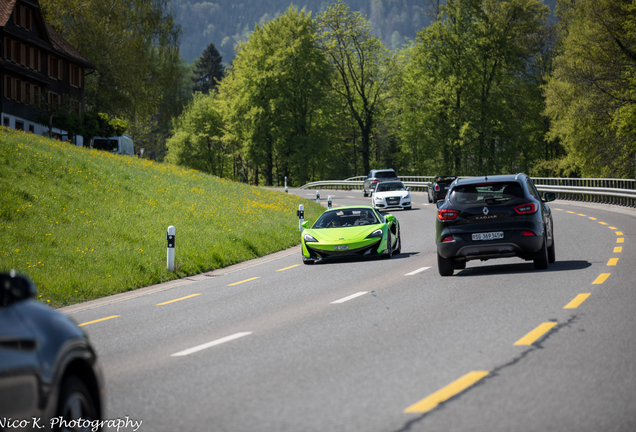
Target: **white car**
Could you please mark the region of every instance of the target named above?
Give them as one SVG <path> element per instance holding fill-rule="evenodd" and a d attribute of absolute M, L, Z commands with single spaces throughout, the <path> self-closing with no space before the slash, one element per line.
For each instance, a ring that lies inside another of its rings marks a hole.
<path fill-rule="evenodd" d="M 409 211 L 412 207 L 411 197 L 409 192 L 411 189 L 410 187 L 406 188 L 401 181 L 387 181 L 385 182 L 378 183 L 372 195 L 372 206 L 377 210 L 392 208 L 403 208 Z"/>

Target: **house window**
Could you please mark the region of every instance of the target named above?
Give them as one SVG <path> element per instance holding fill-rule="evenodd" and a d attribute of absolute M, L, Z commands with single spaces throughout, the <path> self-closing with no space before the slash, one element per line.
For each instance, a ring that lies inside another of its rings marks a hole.
<path fill-rule="evenodd" d="M 32 11 L 25 6 L 21 5 L 17 5 L 14 10 L 14 24 L 24 28 L 31 31 L 32 21 Z"/>
<path fill-rule="evenodd" d="M 24 122 L 15 120 L 17 121 L 15 123 L 15 128 L 16 130 L 20 130 L 24 131 Z"/>
<path fill-rule="evenodd" d="M 12 44 L 12 40 L 6 37 L 4 39 L 4 55 L 5 59 L 10 60 L 11 60 Z"/>
<path fill-rule="evenodd" d="M 57 59 L 49 55 L 48 58 L 48 76 L 52 78 L 57 79 L 59 75 L 58 71 L 58 67 L 59 63 Z"/>
<path fill-rule="evenodd" d="M 71 64 L 69 70 L 70 74 L 69 81 L 71 86 L 77 87 L 81 87 L 81 81 L 82 69 L 75 65 Z"/>
<path fill-rule="evenodd" d="M 17 41 L 12 40 L 11 42 L 12 46 L 11 51 L 11 60 L 16 63 L 20 63 L 20 52 L 21 54 L 20 46 L 21 44 Z"/>
<path fill-rule="evenodd" d="M 47 103 L 51 106 L 61 105 L 61 97 L 60 95 L 53 92 L 48 92 L 47 95 Z"/>
<path fill-rule="evenodd" d="M 29 126 L 29 131 L 30 133 L 34 133 L 35 131 L 34 126 L 35 125 L 31 124 Z"/>
<path fill-rule="evenodd" d="M 12 82 L 12 78 L 8 76 L 5 75 L 4 84 L 4 94 L 5 98 L 11 99 L 12 93 L 11 94 Z"/>
<path fill-rule="evenodd" d="M 21 80 L 16 79 L 15 82 L 15 88 L 14 99 L 19 102 L 23 102 L 23 84 Z"/>
<path fill-rule="evenodd" d="M 57 79 L 59 80 L 63 80 L 63 62 L 62 60 L 58 60 L 58 64 L 57 73 L 58 71 Z"/>
<path fill-rule="evenodd" d="M 3 117 L 3 123 L 4 127 L 10 128 L 8 127 L 10 127 L 10 118 L 8 117 Z"/>

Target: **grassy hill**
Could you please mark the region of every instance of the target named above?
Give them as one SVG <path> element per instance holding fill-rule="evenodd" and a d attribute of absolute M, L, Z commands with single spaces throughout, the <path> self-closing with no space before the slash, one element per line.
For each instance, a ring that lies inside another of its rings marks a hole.
<path fill-rule="evenodd" d="M 321 206 L 293 195 L 231 182 L 195 171 L 142 159 L 114 155 L 0 127 L 0 270 L 14 269 L 29 276 L 36 283 L 40 300 L 54 306 L 67 305 L 212 270 L 287 248 L 300 243 L 296 213 L 299 203 L 305 204 L 306 219 L 314 219 L 324 210 Z M 166 230 L 171 224 L 176 228 L 175 273 L 166 270 Z"/>

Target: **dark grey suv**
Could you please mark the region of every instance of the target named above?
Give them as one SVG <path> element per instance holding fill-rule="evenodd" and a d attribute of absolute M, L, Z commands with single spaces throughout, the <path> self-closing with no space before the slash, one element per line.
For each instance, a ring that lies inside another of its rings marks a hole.
<path fill-rule="evenodd" d="M 68 317 L 33 299 L 37 293 L 29 278 L 11 273 L 1 273 L 0 278 L 0 419 L 12 419 L 11 428 L 20 425 L 20 430 L 101 430 L 99 423 L 103 417 L 103 390 L 102 375 L 96 355 L 84 332 Z M 80 417 L 83 422 L 76 428 L 71 427 Z"/>
<path fill-rule="evenodd" d="M 555 200 L 555 193 L 545 193 L 542 198 L 532 181 L 527 175 L 522 173 L 515 175 L 503 175 L 456 180 L 452 183 L 446 200 L 437 202 L 436 237 L 439 273 L 443 276 L 451 276 L 455 269 L 464 269 L 467 261 L 479 259 L 483 261 L 494 258 L 515 257 L 533 261 L 535 269 L 545 269 L 555 261 L 555 245 L 553 231 L 553 221 L 551 211 L 546 203 Z"/>
<path fill-rule="evenodd" d="M 377 170 L 371 170 L 368 175 L 365 179 L 363 185 L 363 196 L 366 197 L 370 195 L 373 191 L 378 182 L 387 181 L 399 180 L 398 176 L 393 169 L 379 169 Z"/>

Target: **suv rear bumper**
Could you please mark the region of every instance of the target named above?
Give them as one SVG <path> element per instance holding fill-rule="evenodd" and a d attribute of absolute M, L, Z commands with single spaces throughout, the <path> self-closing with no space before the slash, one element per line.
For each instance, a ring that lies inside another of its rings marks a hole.
<path fill-rule="evenodd" d="M 532 259 L 532 255 L 536 252 L 540 250 L 543 244 L 543 236 L 523 236 L 521 232 L 506 232 L 504 239 L 493 241 L 466 241 L 459 236 L 453 236 L 453 241 L 450 241 L 437 244 L 437 251 L 442 258 L 468 260 L 513 257 L 517 256 L 526 259 Z"/>

